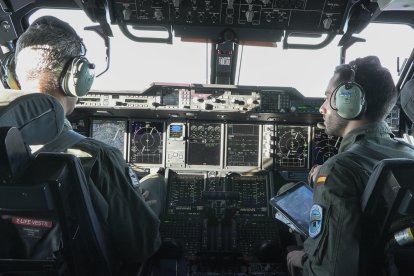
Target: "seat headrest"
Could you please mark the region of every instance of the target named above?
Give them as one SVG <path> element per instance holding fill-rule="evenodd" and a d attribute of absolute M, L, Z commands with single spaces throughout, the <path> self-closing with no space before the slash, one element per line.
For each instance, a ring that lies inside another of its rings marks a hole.
<path fill-rule="evenodd" d="M 414 121 L 414 79 L 412 79 L 405 83 L 404 87 L 403 88 L 400 93 L 401 101 L 401 105 L 404 111 L 413 123 Z"/>
<path fill-rule="evenodd" d="M 19 91 L 5 90 L 0 92 L 0 126 L 17 127 L 20 131 L 25 142 L 30 145 L 36 145 L 45 144 L 51 141 L 59 135 L 63 128 L 65 116 L 63 108 L 57 99 L 49 95 L 41 93 L 34 93 Z"/>

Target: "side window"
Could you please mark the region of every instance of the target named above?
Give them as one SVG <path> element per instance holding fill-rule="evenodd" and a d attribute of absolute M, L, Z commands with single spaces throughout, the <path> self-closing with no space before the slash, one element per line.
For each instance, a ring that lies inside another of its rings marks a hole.
<path fill-rule="evenodd" d="M 397 58 L 400 57 L 400 67 L 405 59 L 409 57 L 414 45 L 414 29 L 406 25 L 388 24 L 372 23 L 364 30 L 356 36 L 366 39 L 366 42 L 356 43 L 347 50 L 346 60 L 348 62 L 356 58 L 371 55 L 375 55 L 379 57 L 383 66 L 389 69 L 393 77 L 395 83 L 398 81 Z"/>

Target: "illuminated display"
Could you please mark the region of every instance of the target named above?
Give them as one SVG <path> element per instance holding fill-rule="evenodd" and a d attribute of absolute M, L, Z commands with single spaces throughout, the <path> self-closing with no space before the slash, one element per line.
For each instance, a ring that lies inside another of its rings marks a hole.
<path fill-rule="evenodd" d="M 139 122 L 135 121 L 131 123 L 131 143 L 130 158 L 130 162 L 134 163 L 155 164 L 162 164 L 163 152 L 163 123 L 157 122 Z"/>
<path fill-rule="evenodd" d="M 227 130 L 227 166 L 258 166 L 259 146 L 259 125 L 249 125 L 229 124 Z"/>
<path fill-rule="evenodd" d="M 305 126 L 277 126 L 276 137 L 276 166 L 286 168 L 307 168 L 308 162 L 308 146 L 309 127 Z"/>
<path fill-rule="evenodd" d="M 182 125 L 171 125 L 170 127 L 170 131 L 173 132 L 179 132 L 181 133 L 183 128 Z"/>
<path fill-rule="evenodd" d="M 221 125 L 217 123 L 206 123 L 199 122 L 195 123 L 192 123 L 190 127 L 188 143 L 188 165 L 214 165 L 216 166 L 220 165 L 220 160 L 221 156 L 220 152 L 221 138 Z"/>
<path fill-rule="evenodd" d="M 125 155 L 125 148 L 126 130 L 127 124 L 126 120 L 119 120 L 97 119 L 92 119 L 91 130 L 91 137 L 95 139 L 117 148 Z"/>
<path fill-rule="evenodd" d="M 181 124 L 171 124 L 169 127 L 169 136 L 167 136 L 171 139 L 178 140 L 182 140 L 184 137 L 184 126 Z"/>

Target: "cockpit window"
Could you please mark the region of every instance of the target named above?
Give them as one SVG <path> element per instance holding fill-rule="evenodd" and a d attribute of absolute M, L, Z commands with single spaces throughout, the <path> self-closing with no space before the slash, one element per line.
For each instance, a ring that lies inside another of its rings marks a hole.
<path fill-rule="evenodd" d="M 197 43 L 181 42 L 179 38 L 173 38 L 173 45 L 148 43 L 138 43 L 130 40 L 123 35 L 117 26 L 111 26 L 114 36 L 111 40 L 111 62 L 109 70 L 95 81 L 92 90 L 122 91 L 130 90 L 143 91 L 154 82 L 185 83 L 209 83 L 210 77 L 210 57 L 211 45 L 204 43 Z M 240 45 L 235 83 L 241 85 L 270 86 L 281 86 L 294 87 L 305 96 L 312 97 L 322 97 L 334 68 L 340 61 L 340 50 L 338 46 L 339 36 L 327 46 L 319 50 L 299 50 L 293 49 L 283 50 L 281 41 L 274 47 L 261 47 Z M 366 39 L 366 42 L 357 43 L 347 50 L 346 61 L 368 55 L 378 55 L 384 65 L 392 72 L 395 83 L 398 79 L 397 64 L 397 57 L 400 57 L 400 67 L 405 58 L 409 57 L 414 41 L 413 29 L 408 26 L 372 23 L 357 36 Z M 70 23 L 83 38 L 88 50 L 87 57 L 96 64 L 98 74 L 105 69 L 105 47 L 102 39 L 92 32 L 82 30 L 86 26 L 95 25 L 81 10 L 51 10 L 42 9 L 31 15 L 30 22 L 41 16 L 52 14 Z"/>

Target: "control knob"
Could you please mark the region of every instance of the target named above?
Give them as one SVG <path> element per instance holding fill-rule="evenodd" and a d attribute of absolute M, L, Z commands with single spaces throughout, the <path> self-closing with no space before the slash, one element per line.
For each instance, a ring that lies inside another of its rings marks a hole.
<path fill-rule="evenodd" d="M 203 103 L 202 106 L 203 109 L 208 110 L 213 110 L 213 105 L 208 103 Z"/>
<path fill-rule="evenodd" d="M 249 10 L 245 12 L 247 13 L 245 14 L 247 22 L 251 23 L 253 21 L 254 13 L 249 7 Z"/>
<path fill-rule="evenodd" d="M 123 11 L 124 20 L 130 20 L 132 14 L 132 10 L 129 7 L 129 5 L 125 5 L 124 7 L 125 9 Z"/>
<path fill-rule="evenodd" d="M 174 8 L 179 8 L 180 4 L 180 0 L 173 0 L 173 4 Z"/>
<path fill-rule="evenodd" d="M 333 21 L 332 18 L 329 17 L 323 20 L 323 25 L 325 29 L 330 29 L 331 26 Z"/>
<path fill-rule="evenodd" d="M 248 98 L 246 102 L 247 102 L 248 105 L 257 104 L 257 100 L 256 100 L 252 98 Z"/>
<path fill-rule="evenodd" d="M 163 18 L 163 14 L 161 10 L 155 10 L 154 15 L 155 19 L 157 20 L 161 20 Z"/>

